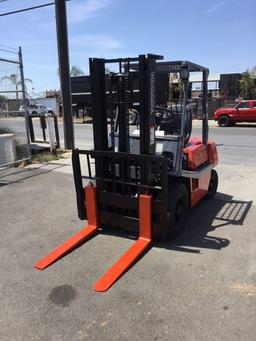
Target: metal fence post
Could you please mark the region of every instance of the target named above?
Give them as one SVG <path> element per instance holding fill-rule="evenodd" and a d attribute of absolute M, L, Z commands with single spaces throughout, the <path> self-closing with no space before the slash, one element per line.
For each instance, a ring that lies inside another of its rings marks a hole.
<path fill-rule="evenodd" d="M 19 64 L 21 81 L 22 91 L 22 101 L 24 108 L 25 125 L 26 129 L 27 140 L 28 154 L 29 160 L 31 160 L 31 155 L 30 140 L 29 127 L 28 116 L 28 112 L 26 108 L 27 107 L 26 102 L 25 85 L 24 76 L 23 63 L 22 54 L 22 50 L 20 46 L 19 48 L 18 54 L 19 60 Z"/>

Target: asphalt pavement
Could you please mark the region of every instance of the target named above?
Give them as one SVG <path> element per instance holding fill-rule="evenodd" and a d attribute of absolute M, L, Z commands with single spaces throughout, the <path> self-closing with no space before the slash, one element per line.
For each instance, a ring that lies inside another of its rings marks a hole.
<path fill-rule="evenodd" d="M 1 267 L 0 292 L 1 305 L 0 314 L 0 340 L 38 340 L 42 341 L 69 340 L 158 340 L 253 341 L 256 334 L 256 256 L 255 239 L 256 198 L 255 189 L 256 178 L 255 147 L 256 127 L 243 127 L 221 128 L 210 126 L 210 137 L 218 143 L 220 164 L 217 168 L 220 182 L 217 196 L 214 200 L 200 202 L 190 213 L 186 229 L 178 239 L 165 242 L 156 241 L 148 252 L 105 293 L 98 293 L 92 290 L 93 283 L 104 273 L 133 242 L 127 235 L 116 231 L 101 233 L 79 247 L 45 270 L 40 271 L 33 268 L 34 263 L 53 248 L 77 231 L 85 224 L 77 218 L 74 187 L 69 158 L 26 168 L 12 168 L 0 172 L 0 231 L 1 247 L 0 251 Z M 89 147 L 92 134 L 91 125 L 76 124 L 75 129 L 78 146 Z M 196 136 L 200 129 L 198 125 L 194 130 Z"/>

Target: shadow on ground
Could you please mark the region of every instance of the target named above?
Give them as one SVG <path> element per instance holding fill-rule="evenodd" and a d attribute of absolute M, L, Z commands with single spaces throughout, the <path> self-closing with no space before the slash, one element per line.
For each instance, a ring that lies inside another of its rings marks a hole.
<path fill-rule="evenodd" d="M 175 239 L 163 241 L 154 241 L 151 247 L 157 247 L 184 252 L 196 253 L 200 253 L 201 249 L 214 249 L 219 250 L 229 245 L 230 241 L 226 238 L 215 236 L 210 236 L 208 233 L 224 227 L 228 227 L 233 228 L 237 227 L 242 228 L 246 217 L 249 211 L 253 201 L 234 200 L 232 196 L 221 193 L 217 193 L 215 198 L 211 200 L 203 200 L 190 211 L 186 227 L 180 236 Z M 125 231 L 110 227 L 109 227 L 100 232 L 103 234 L 114 235 L 120 237 L 136 239 L 137 236 L 131 235 Z"/>
<path fill-rule="evenodd" d="M 48 163 L 44 163 L 46 164 L 41 164 L 34 168 L 7 168 L 0 170 L 0 187 L 22 182 L 29 179 L 46 173 L 52 172 L 52 171 L 66 166 L 66 164 L 60 163 L 53 163 L 55 164 Z"/>
<path fill-rule="evenodd" d="M 174 240 L 165 241 L 167 242 L 156 243 L 156 246 L 179 251 L 185 252 L 200 253 L 200 249 L 214 249 L 218 250 L 229 245 L 230 241 L 228 239 L 215 236 L 207 235 L 212 231 L 225 227 L 235 228 L 236 226 L 240 228 L 243 227 L 244 221 L 249 211 L 253 201 L 234 200 L 232 196 L 221 193 L 217 193 L 216 197 L 211 200 L 203 200 L 195 207 L 190 212 L 186 228 L 180 236 Z"/>

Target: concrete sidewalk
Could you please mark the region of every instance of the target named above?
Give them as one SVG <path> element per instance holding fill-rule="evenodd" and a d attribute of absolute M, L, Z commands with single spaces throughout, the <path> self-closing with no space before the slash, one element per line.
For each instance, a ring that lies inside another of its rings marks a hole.
<path fill-rule="evenodd" d="M 255 338 L 256 328 L 255 320 L 256 312 L 255 221 L 256 209 L 250 200 L 254 200 L 250 182 L 232 189 L 227 183 L 228 172 L 220 172 L 220 192 L 214 200 L 201 202 L 190 214 L 187 228 L 177 240 L 154 244 L 144 257 L 134 266 L 106 293 L 93 292 L 92 285 L 103 273 L 131 245 L 132 240 L 120 232 L 112 231 L 115 235 L 102 233 L 78 248 L 45 270 L 40 271 L 33 268 L 34 263 L 49 251 L 81 228 L 85 224 L 77 218 L 74 187 L 69 160 L 59 160 L 58 162 L 39 166 L 35 169 L 10 169 L 0 173 L 0 237 L 2 242 L 0 251 L 1 267 L 0 295 L 1 300 L 0 321 L 0 340 L 38 340 L 43 341 L 68 340 L 200 340 L 250 341 Z M 234 192 L 241 193 L 235 197 L 231 197 Z"/>

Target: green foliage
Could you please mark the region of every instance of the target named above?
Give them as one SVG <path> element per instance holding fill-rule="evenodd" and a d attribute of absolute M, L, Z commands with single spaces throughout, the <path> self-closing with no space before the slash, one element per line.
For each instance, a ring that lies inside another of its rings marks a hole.
<path fill-rule="evenodd" d="M 245 99 L 249 99 L 256 98 L 256 66 L 249 70 L 249 69 L 244 73 L 242 78 L 240 81 L 240 87 L 241 91 L 240 95 Z"/>
<path fill-rule="evenodd" d="M 8 80 L 12 82 L 16 87 L 16 91 L 21 84 L 22 83 L 21 80 L 19 80 L 16 74 L 11 74 L 10 76 L 6 76 L 1 78 L 1 82 L 3 80 Z M 26 82 L 33 83 L 31 79 L 27 78 L 25 78 L 24 81 Z"/>
<path fill-rule="evenodd" d="M 83 76 L 84 74 L 84 73 L 79 67 L 74 65 L 74 66 L 71 67 L 70 76 L 72 77 Z"/>
<path fill-rule="evenodd" d="M 3 80 L 7 80 L 9 81 L 15 86 L 16 94 L 16 99 L 18 99 L 18 92 L 17 92 L 19 88 L 22 84 L 21 80 L 19 80 L 16 74 L 12 74 L 9 76 L 5 76 L 1 78 L 1 83 Z M 28 82 L 32 84 L 33 83 L 31 79 L 27 78 L 25 78 L 24 81 L 24 83 Z M 25 91 L 26 89 L 26 84 L 25 86 Z"/>
<path fill-rule="evenodd" d="M 33 155 L 32 156 L 32 162 L 37 163 L 49 162 L 58 160 L 63 159 L 64 159 L 64 156 L 61 155 L 66 153 L 62 150 L 58 150 L 58 154 L 56 155 L 54 155 L 50 152 L 46 152 Z"/>
<path fill-rule="evenodd" d="M 72 77 L 83 76 L 84 74 L 84 73 L 81 68 L 75 65 L 74 64 L 71 68 L 70 72 L 70 76 Z M 57 71 L 57 75 L 60 76 L 60 70 L 58 67 Z"/>
<path fill-rule="evenodd" d="M 8 127 L 0 127 L 0 135 L 5 134 L 9 134 L 14 132 Z"/>
<path fill-rule="evenodd" d="M 182 98 L 183 90 L 183 83 L 181 79 L 179 78 L 178 73 L 174 73 L 170 75 L 169 82 L 169 99 L 167 100 L 171 101 L 175 99 L 180 99 Z"/>

